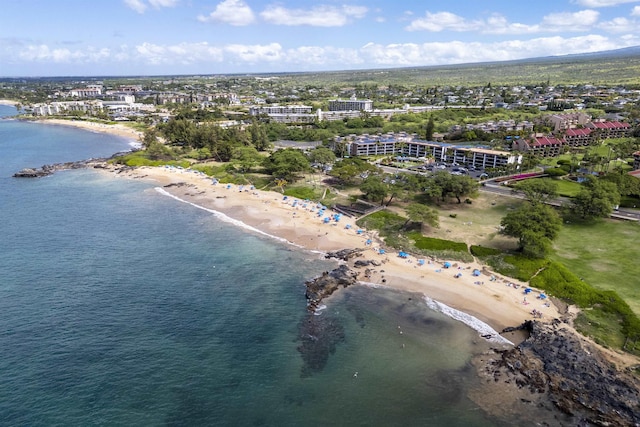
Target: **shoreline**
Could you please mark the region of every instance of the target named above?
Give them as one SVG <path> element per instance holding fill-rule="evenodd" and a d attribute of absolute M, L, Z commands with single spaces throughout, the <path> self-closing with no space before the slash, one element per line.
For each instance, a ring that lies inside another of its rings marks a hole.
<path fill-rule="evenodd" d="M 362 255 L 346 262 L 349 267 L 360 273 L 358 279 L 364 284 L 420 293 L 428 300 L 434 300 L 488 325 L 498 333 L 507 327 L 516 327 L 533 318 L 532 309 L 542 313 L 542 322 L 563 316 L 558 309 L 546 299 L 538 299 L 536 289 L 525 295 L 526 283 L 502 277 L 476 262 L 468 263 L 449 261 L 452 267 L 444 268 L 445 260 L 431 260 L 425 257 L 400 257 L 398 252 L 381 246 L 375 233 L 357 228 L 354 219 L 340 216 L 338 221 L 331 219 L 335 213 L 328 209 L 321 209 L 317 204 L 284 196 L 278 192 L 258 190 L 249 185 L 214 184 L 212 179 L 199 172 L 170 167 L 156 167 L 122 168 L 110 165 L 105 169 L 114 176 L 130 179 L 143 179 L 159 184 L 156 190 L 198 208 L 223 214 L 233 222 L 253 232 L 265 235 L 304 250 L 318 254 L 345 249 L 362 249 Z M 516 345 L 526 337 L 520 331 L 501 334 L 503 339 Z M 355 263 L 359 260 L 368 260 L 378 265 L 359 268 Z M 473 276 L 474 269 L 482 273 L 478 276 Z"/>
<path fill-rule="evenodd" d="M 115 124 L 109 125 L 101 123 L 86 121 L 48 118 L 29 119 L 29 121 L 40 122 L 48 125 L 65 126 L 72 127 L 92 132 L 103 133 L 112 135 L 127 139 L 132 143 L 140 144 L 143 134 L 143 133 L 128 127 L 121 124 Z"/>

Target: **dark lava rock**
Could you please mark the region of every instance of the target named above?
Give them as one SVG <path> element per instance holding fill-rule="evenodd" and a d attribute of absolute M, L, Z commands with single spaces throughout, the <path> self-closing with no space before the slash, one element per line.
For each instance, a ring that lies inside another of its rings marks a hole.
<path fill-rule="evenodd" d="M 363 249 L 343 249 L 338 251 L 332 252 L 328 252 L 324 257 L 328 259 L 333 258 L 341 260 L 346 261 L 354 257 L 361 256 Z"/>
<path fill-rule="evenodd" d="M 344 288 L 358 283 L 357 278 L 357 273 L 351 271 L 347 265 L 342 265 L 330 272 L 325 272 L 320 276 L 312 280 L 305 282 L 306 288 L 306 295 L 309 311 L 315 311 L 323 298 L 330 295 L 340 287 Z"/>
<path fill-rule="evenodd" d="M 379 261 L 375 260 L 356 260 L 354 264 L 354 267 L 359 268 L 370 266 L 380 266 L 381 264 Z"/>
<path fill-rule="evenodd" d="M 514 383 L 520 388 L 527 388 L 532 394 L 547 393 L 550 399 L 556 407 L 573 418 L 580 425 L 617 426 L 640 426 L 640 380 L 629 373 L 616 370 L 609 361 L 604 358 L 598 349 L 588 343 L 574 332 L 562 327 L 557 323 L 547 324 L 529 320 L 525 325 L 531 336 L 515 348 L 499 352 L 502 356 L 493 362 L 489 370 L 493 370 L 494 378 L 504 377 L 505 382 Z"/>

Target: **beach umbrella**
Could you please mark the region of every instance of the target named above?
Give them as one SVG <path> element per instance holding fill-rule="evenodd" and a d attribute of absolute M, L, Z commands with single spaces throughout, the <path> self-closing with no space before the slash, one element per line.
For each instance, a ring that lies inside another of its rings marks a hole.
<path fill-rule="evenodd" d="M 480 276 L 481 273 L 480 270 L 476 269 L 474 269 L 473 274 L 473 276 Z"/>
<path fill-rule="evenodd" d="M 525 291 L 524 289 L 525 294 L 530 294 L 528 293 L 532 292 L 532 289 L 530 288 L 525 288 Z"/>
<path fill-rule="evenodd" d="M 424 265 L 425 261 L 423 259 L 419 259 L 421 260 L 418 260 L 418 265 Z"/>
<path fill-rule="evenodd" d="M 449 262 L 445 262 L 443 266 L 446 268 L 450 268 L 451 267 L 451 263 Z"/>
<path fill-rule="evenodd" d="M 383 249 L 379 249 L 379 254 L 385 254 L 385 250 Z"/>

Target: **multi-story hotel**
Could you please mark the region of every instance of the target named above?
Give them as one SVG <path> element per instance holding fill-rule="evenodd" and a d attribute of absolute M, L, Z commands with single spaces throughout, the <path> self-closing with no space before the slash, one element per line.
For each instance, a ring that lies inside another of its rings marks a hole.
<path fill-rule="evenodd" d="M 430 158 L 437 162 L 454 163 L 468 167 L 472 166 L 479 169 L 495 168 L 510 165 L 519 165 L 523 159 L 521 154 L 478 147 L 463 146 L 415 139 L 410 135 L 403 133 L 397 135 L 391 133 L 383 135 L 369 135 L 353 136 L 342 138 L 336 138 L 336 143 L 346 144 L 346 152 L 353 156 L 400 155 L 415 158 Z"/>
<path fill-rule="evenodd" d="M 369 100 L 357 100 L 355 96 L 347 100 L 338 99 L 336 100 L 329 100 L 329 111 L 373 111 L 373 101 Z"/>
<path fill-rule="evenodd" d="M 302 105 L 266 105 L 262 106 L 251 106 L 248 113 L 253 116 L 257 116 L 263 114 L 268 115 L 271 120 L 280 123 L 312 123 L 316 121 L 319 115 L 312 113 L 313 107 Z"/>

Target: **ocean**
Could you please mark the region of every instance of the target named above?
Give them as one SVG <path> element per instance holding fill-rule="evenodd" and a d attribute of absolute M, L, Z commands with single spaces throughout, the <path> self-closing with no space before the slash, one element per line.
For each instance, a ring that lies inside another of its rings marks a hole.
<path fill-rule="evenodd" d="M 12 174 L 26 167 L 105 156 L 130 148 L 130 140 L 68 127 L 0 119 L 0 219 L 2 239 L 0 269 L 0 426 L 174 425 L 261 426 L 508 426 L 512 420 L 497 420 L 484 412 L 466 396 L 479 382 L 470 358 L 489 346 L 471 327 L 429 308 L 423 296 L 358 285 L 340 292 L 329 300 L 319 316 L 310 316 L 306 309 L 304 282 L 337 264 L 267 236 L 261 235 L 163 194 L 147 181 L 115 178 L 96 170 L 72 170 L 37 179 L 12 178 Z M 319 332 L 315 345 L 301 346 L 310 321 Z M 15 114 L 14 108 L 0 105 L 0 117 Z"/>

